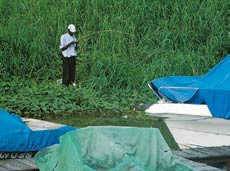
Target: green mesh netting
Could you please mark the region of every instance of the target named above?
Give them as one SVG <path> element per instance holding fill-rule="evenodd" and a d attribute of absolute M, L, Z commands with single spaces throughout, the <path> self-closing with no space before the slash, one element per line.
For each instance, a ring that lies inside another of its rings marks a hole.
<path fill-rule="evenodd" d="M 104 127 L 89 127 L 70 132 L 61 137 L 60 141 L 60 145 L 55 145 L 36 153 L 35 160 L 39 167 L 40 171 L 195 171 L 195 170 L 176 159 L 171 152 L 160 132 L 157 128 L 143 128 L 103 126 Z"/>

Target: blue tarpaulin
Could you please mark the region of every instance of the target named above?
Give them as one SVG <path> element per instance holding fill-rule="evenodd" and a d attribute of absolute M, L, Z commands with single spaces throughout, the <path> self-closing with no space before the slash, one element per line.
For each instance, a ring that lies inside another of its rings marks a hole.
<path fill-rule="evenodd" d="M 201 76 L 172 76 L 155 79 L 150 82 L 150 85 L 152 89 L 158 96 L 166 98 L 172 102 L 181 103 L 202 104 L 206 104 L 214 117 L 219 117 L 223 118 L 230 119 L 230 57 L 228 54 L 222 61 L 213 68 L 206 74 Z"/>
<path fill-rule="evenodd" d="M 14 114 L 10 114 L 4 110 L 0 110 L 0 152 L 20 152 L 37 151 L 54 144 L 59 144 L 59 137 L 65 134 L 66 132 L 71 131 L 76 129 L 76 128 L 69 126 L 64 126 L 56 129 L 48 130 L 42 130 L 34 131 L 29 128 L 22 120 L 21 118 Z"/>

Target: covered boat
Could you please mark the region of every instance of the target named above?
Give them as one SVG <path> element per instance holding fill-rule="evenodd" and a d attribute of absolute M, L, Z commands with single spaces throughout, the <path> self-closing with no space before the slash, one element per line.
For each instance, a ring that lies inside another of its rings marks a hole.
<path fill-rule="evenodd" d="M 76 129 L 76 128 L 69 126 L 63 126 L 59 128 L 47 130 L 39 130 L 35 131 L 30 129 L 23 121 L 22 119 L 15 114 L 10 114 L 4 110 L 0 110 L 0 152 L 25 152 L 38 151 L 49 146 L 60 143 L 59 142 L 59 137 L 65 134 L 65 133 Z"/>
<path fill-rule="evenodd" d="M 207 104 L 210 111 L 214 117 L 219 117 L 223 118 L 230 119 L 230 68 L 229 70 L 230 64 L 230 57 L 228 54 L 224 59 L 206 74 L 201 76 L 172 76 L 155 79 L 150 82 L 149 85 L 156 95 L 160 97 L 176 103 L 202 104 Z"/>

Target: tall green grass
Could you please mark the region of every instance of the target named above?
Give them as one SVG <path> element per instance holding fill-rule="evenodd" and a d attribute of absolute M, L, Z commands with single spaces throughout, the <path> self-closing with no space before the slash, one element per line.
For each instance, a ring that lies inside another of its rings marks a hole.
<path fill-rule="evenodd" d="M 105 93 L 120 89 L 133 90 L 137 90 L 144 93 L 148 92 L 147 82 L 155 78 L 170 75 L 199 75 L 206 72 L 223 58 L 230 51 L 230 43 L 228 34 L 230 30 L 230 2 L 225 0 L 185 1 L 175 0 L 171 1 L 163 0 L 88 0 L 81 1 L 77 0 L 64 0 L 60 1 L 48 0 L 0 0 L 0 74 L 2 77 L 6 76 L 18 76 L 24 78 L 31 78 L 39 80 L 58 79 L 61 77 L 61 65 L 59 45 L 60 36 L 67 31 L 66 28 L 69 23 L 74 23 L 77 27 L 77 36 L 80 42 L 77 69 L 77 76 L 79 84 L 93 88 Z"/>

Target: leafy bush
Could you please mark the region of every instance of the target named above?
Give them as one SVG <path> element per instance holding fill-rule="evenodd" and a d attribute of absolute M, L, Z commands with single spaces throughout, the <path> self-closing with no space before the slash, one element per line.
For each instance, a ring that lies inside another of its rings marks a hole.
<path fill-rule="evenodd" d="M 78 88 L 70 86 L 68 87 L 63 87 L 62 85 L 55 82 L 49 82 L 45 81 L 37 83 L 36 81 L 30 80 L 25 80 L 14 77 L 13 81 L 4 80 L 6 81 L 0 83 L 0 89 L 2 90 L 2 94 L 0 97 L 0 102 L 1 108 L 5 109 L 11 113 L 15 113 L 24 116 L 37 117 L 41 118 L 48 114 L 51 116 L 62 115 L 76 114 L 93 113 L 106 113 L 107 111 L 119 114 L 125 112 L 129 113 L 132 109 L 132 102 L 135 101 L 137 102 L 145 98 L 135 93 L 130 96 L 131 92 L 125 91 L 122 93 L 116 93 L 120 91 L 114 91 L 114 93 L 105 95 L 101 94 L 97 91 L 89 87 L 78 87 Z"/>

